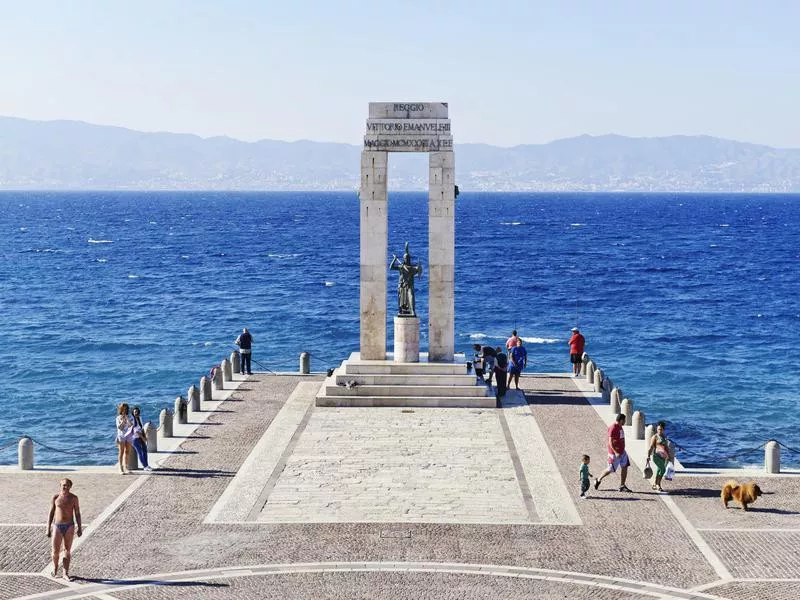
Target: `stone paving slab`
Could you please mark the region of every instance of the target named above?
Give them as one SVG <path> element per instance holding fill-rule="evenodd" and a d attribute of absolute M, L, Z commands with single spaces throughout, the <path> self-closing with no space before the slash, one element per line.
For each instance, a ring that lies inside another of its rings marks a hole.
<path fill-rule="evenodd" d="M 670 496 L 698 529 L 795 529 L 800 531 L 800 477 L 765 478 L 754 478 L 764 493 L 745 513 L 735 501 L 730 502 L 727 510 L 723 507 L 720 497 L 721 488 L 730 477 L 698 477 L 678 474 L 672 482 L 665 482 L 664 487 L 670 492 Z M 740 477 L 739 482 L 750 481 Z"/>
<path fill-rule="evenodd" d="M 800 581 L 734 581 L 724 583 L 706 590 L 708 592 L 732 600 L 796 600 L 800 595 Z"/>
<path fill-rule="evenodd" d="M 79 498 L 83 523 L 88 525 L 127 488 L 132 484 L 138 475 L 123 476 L 117 473 L 85 473 L 78 471 L 50 472 L 27 471 L 26 472 L 0 472 L 0 487 L 3 491 L 3 500 L 0 504 L 0 524 L 40 524 L 45 527 L 52 497 L 59 492 L 59 481 L 66 477 L 73 481 L 73 491 Z M 109 447 L 110 461 L 114 458 Z"/>
<path fill-rule="evenodd" d="M 753 578 L 800 579 L 800 562 L 798 558 L 798 548 L 800 548 L 800 531 L 787 532 L 775 531 L 705 531 L 701 533 L 712 548 L 723 560 L 734 578 Z"/>
<path fill-rule="evenodd" d="M 38 572 L 44 567 L 50 555 L 51 541 L 45 534 L 45 525 L 39 526 L 11 527 L 0 527 L 0 573 L 17 572 Z"/>
<path fill-rule="evenodd" d="M 495 410 L 368 408 L 322 408 L 317 406 L 257 520 L 264 523 L 299 522 L 530 522 L 515 473 L 509 451 Z"/>
<path fill-rule="evenodd" d="M 30 595 L 42 593 L 50 591 L 63 589 L 65 586 L 57 581 L 38 575 L 4 575 L 0 574 L 0 600 L 5 600 L 19 597 L 25 595 Z"/>

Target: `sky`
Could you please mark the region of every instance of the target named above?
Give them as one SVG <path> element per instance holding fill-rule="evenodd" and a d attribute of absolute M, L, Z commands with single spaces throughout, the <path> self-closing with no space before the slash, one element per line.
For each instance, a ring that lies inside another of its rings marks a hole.
<path fill-rule="evenodd" d="M 630 136 L 707 135 L 774 146 L 800 148 L 800 1 L 674 1 L 396 0 L 391 1 L 219 0 L 0 0 L 0 115 L 39 120 L 70 119 L 139 130 L 192 133 L 205 137 L 223 135 L 246 141 L 269 139 L 361 143 L 369 101 L 448 101 L 455 143 L 479 142 L 502 146 L 542 143 L 566 137 L 613 133 Z"/>

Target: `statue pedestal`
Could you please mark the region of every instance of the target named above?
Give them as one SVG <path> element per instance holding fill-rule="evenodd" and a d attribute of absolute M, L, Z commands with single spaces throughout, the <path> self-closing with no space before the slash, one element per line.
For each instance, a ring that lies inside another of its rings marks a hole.
<path fill-rule="evenodd" d="M 419 362 L 419 347 L 420 319 L 417 317 L 406 317 L 394 316 L 394 362 L 402 362 L 415 363 Z"/>

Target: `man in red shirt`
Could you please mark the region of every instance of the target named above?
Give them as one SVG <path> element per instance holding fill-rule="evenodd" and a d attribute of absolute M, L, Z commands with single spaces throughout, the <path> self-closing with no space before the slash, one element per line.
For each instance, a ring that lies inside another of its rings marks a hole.
<path fill-rule="evenodd" d="M 632 491 L 625 485 L 628 467 L 630 463 L 625 448 L 625 442 L 623 426 L 627 417 L 621 413 L 617 415 L 615 422 L 608 429 L 608 468 L 602 473 L 600 477 L 595 479 L 594 486 L 596 491 L 599 487 L 600 483 L 606 476 L 620 468 L 620 484 L 619 491 L 624 492 Z"/>
<path fill-rule="evenodd" d="M 585 346 L 585 339 L 577 327 L 573 327 L 571 336 L 568 343 L 570 348 L 570 362 L 572 363 L 573 373 L 574 376 L 579 375 Z"/>

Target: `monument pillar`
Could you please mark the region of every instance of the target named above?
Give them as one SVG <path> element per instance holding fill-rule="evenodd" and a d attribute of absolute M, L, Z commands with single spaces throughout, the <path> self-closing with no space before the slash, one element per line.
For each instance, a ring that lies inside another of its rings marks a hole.
<path fill-rule="evenodd" d="M 373 151 L 364 149 L 361 155 L 360 222 L 360 358 L 366 360 L 386 360 L 387 265 L 388 225 L 387 186 L 387 173 L 388 159 L 386 151 Z"/>
<path fill-rule="evenodd" d="M 454 276 L 455 245 L 454 236 L 455 191 L 454 174 L 454 153 L 450 152 L 432 152 L 429 156 L 429 347 L 429 361 L 452 361 L 454 357 Z"/>

